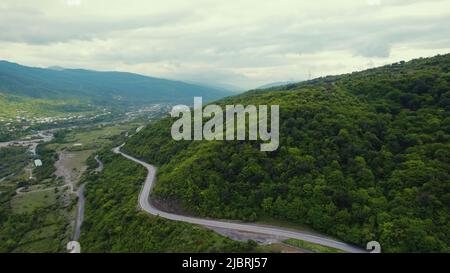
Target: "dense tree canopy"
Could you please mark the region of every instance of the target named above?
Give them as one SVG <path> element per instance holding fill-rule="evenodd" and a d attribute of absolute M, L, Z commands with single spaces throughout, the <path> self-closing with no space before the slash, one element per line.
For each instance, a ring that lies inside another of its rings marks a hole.
<path fill-rule="evenodd" d="M 254 250 L 254 244 L 237 242 L 214 233 L 201 227 L 195 226 L 189 224 L 169 221 L 158 217 L 150 217 L 144 212 L 139 211 L 137 207 L 138 203 L 137 198 L 146 174 L 145 168 L 109 151 L 105 151 L 101 156 L 106 166 L 101 174 L 91 173 L 84 177 L 84 182 L 88 182 L 86 189 L 86 204 L 85 219 L 80 240 L 83 252 L 224 252 L 245 252 Z"/>
<path fill-rule="evenodd" d="M 177 209 L 195 215 L 253 221 L 267 216 L 278 219 L 309 225 L 315 229 L 338 237 L 346 241 L 364 246 L 368 241 L 378 240 L 385 251 L 393 252 L 410 251 L 450 251 L 450 114 L 450 55 L 404 62 L 352 74 L 325 78 L 263 91 L 257 90 L 219 101 L 219 104 L 280 104 L 280 149 L 269 153 L 259 151 L 259 143 L 247 141 L 173 141 L 169 133 L 173 119 L 168 118 L 152 124 L 128 142 L 125 148 L 129 153 L 159 165 L 158 182 L 153 194 Z"/>

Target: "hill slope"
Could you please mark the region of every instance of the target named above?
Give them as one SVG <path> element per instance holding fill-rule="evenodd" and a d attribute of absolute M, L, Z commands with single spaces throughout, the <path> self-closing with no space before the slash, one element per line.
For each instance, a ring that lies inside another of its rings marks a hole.
<path fill-rule="evenodd" d="M 181 82 L 150 77 L 131 73 L 117 72 L 102 72 L 78 69 L 49 69 L 28 67 L 0 60 L 0 93 L 44 99 L 79 99 L 102 105 L 130 105 L 162 102 L 177 103 L 191 103 L 194 95 L 203 96 L 205 100 L 217 99 L 229 95 L 226 91 L 198 85 Z"/>
<path fill-rule="evenodd" d="M 258 143 L 245 141 L 184 141 L 174 142 L 169 132 L 173 120 L 168 118 L 152 124 L 129 141 L 125 148 L 128 153 L 160 166 L 157 184 L 153 194 L 170 209 L 201 216 L 252 221 L 269 217 L 306 225 L 349 242 L 364 246 L 368 241 L 378 240 L 386 252 L 413 252 L 450 251 L 450 114 L 450 54 L 395 64 L 352 74 L 323 78 L 270 90 L 254 91 L 219 101 L 219 104 L 280 104 L 280 149 L 270 153 L 260 152 Z"/>

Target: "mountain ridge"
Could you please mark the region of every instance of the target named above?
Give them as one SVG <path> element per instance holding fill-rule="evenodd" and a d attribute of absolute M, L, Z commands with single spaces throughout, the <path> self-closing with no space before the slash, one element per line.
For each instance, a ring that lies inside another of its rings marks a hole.
<path fill-rule="evenodd" d="M 259 141 L 174 141 L 171 137 L 171 126 L 175 119 L 168 118 L 152 123 L 128 141 L 124 148 L 127 153 L 159 167 L 159 171 L 152 197 L 177 212 L 203 217 L 256 221 L 267 218 L 309 226 L 316 230 L 363 247 L 372 239 L 381 243 L 384 252 L 449 252 L 450 238 L 450 182 L 450 54 L 428 57 L 353 73 L 327 77 L 267 90 L 254 90 L 214 102 L 220 105 L 280 105 L 280 146 L 277 151 L 266 153 L 259 151 Z"/>
<path fill-rule="evenodd" d="M 0 92 L 30 97 L 51 99 L 72 98 L 77 97 L 83 99 L 89 99 L 101 104 L 107 104 L 111 97 L 119 96 L 115 103 L 124 104 L 139 104 L 163 102 L 184 103 L 192 102 L 192 96 L 202 96 L 206 100 L 211 100 L 227 96 L 232 93 L 226 91 L 180 81 L 157 78 L 128 72 L 110 71 L 99 71 L 82 69 L 29 67 L 7 61 L 0 61 Z"/>

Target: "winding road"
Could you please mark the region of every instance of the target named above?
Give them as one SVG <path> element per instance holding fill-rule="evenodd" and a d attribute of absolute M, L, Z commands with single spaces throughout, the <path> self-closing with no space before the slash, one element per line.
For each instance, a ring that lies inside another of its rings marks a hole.
<path fill-rule="evenodd" d="M 315 235 L 300 231 L 270 226 L 265 226 L 254 224 L 248 224 L 214 220 L 206 219 L 174 214 L 160 210 L 152 205 L 149 198 L 154 183 L 157 169 L 152 165 L 121 152 L 122 145 L 113 149 L 114 153 L 119 154 L 130 160 L 135 162 L 143 166 L 149 171 L 139 197 L 139 206 L 145 211 L 150 214 L 171 220 L 185 222 L 209 227 L 229 229 L 248 232 L 265 234 L 301 240 L 326 246 L 335 248 L 346 252 L 355 253 L 368 253 L 365 250 L 321 235 Z"/>
<path fill-rule="evenodd" d="M 77 192 L 78 202 L 77 216 L 76 219 L 75 230 L 73 238 L 74 241 L 78 241 L 81 233 L 81 229 L 84 219 L 84 213 L 85 201 L 84 194 L 85 184 L 84 184 L 82 185 L 81 185 Z"/>
<path fill-rule="evenodd" d="M 84 193 L 85 189 L 85 184 L 82 184 L 76 193 L 78 198 L 78 205 L 76 221 L 74 234 L 73 239 L 74 241 L 78 241 L 80 237 L 81 231 L 82 226 L 84 221 L 85 199 Z M 98 166 L 94 171 L 98 173 L 102 172 L 104 168 L 104 164 L 103 163 L 100 159 L 98 155 L 94 156 L 98 164 Z"/>
<path fill-rule="evenodd" d="M 95 172 L 99 173 L 103 171 L 104 167 L 104 165 L 102 161 L 100 160 L 98 154 L 97 156 L 96 154 L 95 159 L 98 164 L 98 166 L 95 170 Z"/>
<path fill-rule="evenodd" d="M 28 191 L 23 191 L 27 188 L 25 187 L 21 187 L 16 189 L 16 194 L 19 195 L 34 193 L 39 192 L 53 191 L 57 189 L 60 190 L 70 186 L 68 185 L 62 185 L 64 186 L 53 187 L 41 189 L 34 190 Z"/>

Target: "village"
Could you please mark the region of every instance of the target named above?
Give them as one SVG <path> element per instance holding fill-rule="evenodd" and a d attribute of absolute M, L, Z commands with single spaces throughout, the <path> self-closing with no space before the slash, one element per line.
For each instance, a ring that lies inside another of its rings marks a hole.
<path fill-rule="evenodd" d="M 70 114 L 59 116 L 53 116 L 49 117 L 43 116 L 41 117 L 37 116 L 33 116 L 29 112 L 21 110 L 17 110 L 16 116 L 10 117 L 0 116 L 0 127 L 3 132 L 7 132 L 12 133 L 18 131 L 22 131 L 27 130 L 33 126 L 46 125 L 62 125 L 62 124 L 80 121 L 92 121 L 104 117 L 108 116 L 112 114 L 112 112 L 107 110 L 108 109 L 103 109 L 102 113 L 86 114 Z"/>

